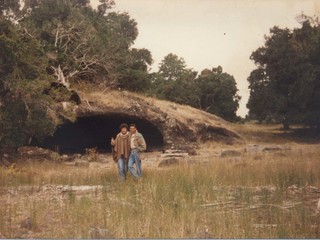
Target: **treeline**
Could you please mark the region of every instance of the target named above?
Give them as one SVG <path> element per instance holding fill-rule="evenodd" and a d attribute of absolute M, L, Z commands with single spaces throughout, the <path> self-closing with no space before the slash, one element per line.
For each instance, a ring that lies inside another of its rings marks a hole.
<path fill-rule="evenodd" d="M 293 29 L 274 27 L 270 30 L 270 34 L 265 37 L 265 44 L 252 53 L 251 58 L 255 63 L 257 68 L 252 71 L 248 79 L 250 92 L 250 97 L 247 106 L 249 109 L 249 118 L 267 122 L 282 122 L 284 129 L 288 129 L 291 124 L 302 124 L 313 127 L 320 127 L 320 26 L 318 18 L 302 15 L 297 18 L 302 27 Z"/>
<path fill-rule="evenodd" d="M 198 73 L 186 65 L 184 59 L 172 53 L 168 54 L 161 62 L 157 72 L 151 72 L 150 68 L 153 61 L 151 52 L 147 49 L 135 49 L 133 45 L 138 35 L 137 22 L 127 13 L 113 12 L 112 8 L 116 3 L 112 0 L 101 0 L 97 9 L 92 8 L 89 0 L 1 0 L 0 6 L 0 149 L 15 148 L 28 143 L 34 138 L 40 140 L 46 136 L 53 134 L 57 126 L 66 120 L 75 121 L 75 108 L 77 101 L 73 94 L 84 87 L 92 90 L 106 88 L 123 89 L 142 93 L 154 97 L 192 106 L 217 115 L 229 121 L 235 121 L 239 119 L 236 114 L 240 99 L 235 79 L 220 67 L 202 70 Z M 249 119 L 270 122 L 282 122 L 285 128 L 294 123 L 299 123 L 320 127 L 320 28 L 318 19 L 301 15 L 299 19 L 302 27 L 291 30 L 275 27 L 270 30 L 270 35 L 265 37 L 265 45 L 252 53 L 251 57 L 257 67 L 249 76 L 250 99 L 247 105 L 249 109 Z"/>
<path fill-rule="evenodd" d="M 166 56 L 161 63 L 158 73 L 150 73 L 150 67 L 153 62 L 151 51 L 144 49 L 138 49 L 131 47 L 138 35 L 137 22 L 127 13 L 115 12 L 111 10 L 115 3 L 113 0 L 99 0 L 100 4 L 96 10 L 92 8 L 89 0 L 1 0 L 0 5 L 0 145 L 2 151 L 7 148 L 15 148 L 28 143 L 34 138 L 40 140 L 46 136 L 51 135 L 59 124 L 66 120 L 75 120 L 75 107 L 78 100 L 72 96 L 76 90 L 84 87 L 93 89 L 112 88 L 118 88 L 134 91 L 184 104 L 190 105 L 218 115 L 230 121 L 237 120 L 236 112 L 240 98 L 237 93 L 236 83 L 233 77 L 223 72 L 221 68 L 204 70 L 199 74 L 186 66 L 184 60 L 173 54 Z"/>
<path fill-rule="evenodd" d="M 150 90 L 151 94 L 159 98 L 165 99 L 182 104 L 186 104 L 219 116 L 230 121 L 235 121 L 238 119 L 236 112 L 239 106 L 239 102 L 240 98 L 234 77 L 224 72 L 220 66 L 216 68 L 202 70 L 199 74 L 186 66 L 184 59 L 173 54 L 169 54 L 164 58 L 160 64 L 158 72 L 151 75 L 151 86 Z"/>

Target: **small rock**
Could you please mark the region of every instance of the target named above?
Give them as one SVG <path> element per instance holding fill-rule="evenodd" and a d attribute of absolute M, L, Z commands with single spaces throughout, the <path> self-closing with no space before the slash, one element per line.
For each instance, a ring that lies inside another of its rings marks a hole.
<path fill-rule="evenodd" d="M 320 197 L 317 204 L 317 211 L 320 211 Z"/>
<path fill-rule="evenodd" d="M 291 150 L 291 148 L 287 146 L 283 146 L 281 145 L 279 146 L 275 145 L 273 146 L 267 146 L 263 147 L 262 151 L 265 152 L 273 152 L 286 151 Z"/>
<path fill-rule="evenodd" d="M 77 160 L 77 155 L 67 155 L 65 154 L 61 156 L 61 160 L 64 162 L 71 162 L 75 160 L 76 158 Z"/>
<path fill-rule="evenodd" d="M 109 158 L 111 158 L 107 155 L 100 155 L 100 158 L 99 159 L 101 163 L 108 163 L 109 162 Z"/>
<path fill-rule="evenodd" d="M 186 163 L 191 164 L 196 164 L 200 162 L 193 159 L 190 159 L 186 161 L 188 162 Z"/>
<path fill-rule="evenodd" d="M 190 155 L 197 155 L 197 150 L 196 152 L 197 145 L 179 145 L 174 147 L 177 149 L 180 149 L 178 150 L 173 149 L 172 151 L 178 151 L 182 152 L 187 153 Z"/>
<path fill-rule="evenodd" d="M 274 152 L 274 157 L 287 157 L 289 156 L 285 153 L 281 152 L 276 152 L 275 154 Z"/>
<path fill-rule="evenodd" d="M 191 148 L 193 149 L 188 149 L 187 152 L 189 155 L 194 156 L 198 154 L 196 150 L 196 149 Z"/>
<path fill-rule="evenodd" d="M 265 147 L 261 150 L 264 152 L 268 152 L 281 151 L 282 149 L 280 147 L 276 146 L 267 146 L 269 147 Z"/>
<path fill-rule="evenodd" d="M 199 232 L 196 234 L 196 238 L 201 239 L 210 239 L 214 238 L 214 235 L 213 234 L 208 232 L 208 229 L 204 230 L 206 231 Z"/>
<path fill-rule="evenodd" d="M 174 149 L 168 149 L 163 151 L 165 152 L 163 153 L 168 154 L 174 154 L 181 153 L 185 153 L 185 151 L 184 150 Z"/>
<path fill-rule="evenodd" d="M 241 157 L 232 157 L 227 159 L 229 160 L 227 161 L 232 162 L 238 162 L 242 160 Z"/>
<path fill-rule="evenodd" d="M 264 159 L 260 156 L 255 156 L 254 155 L 253 160 L 260 161 Z"/>
<path fill-rule="evenodd" d="M 176 119 L 171 118 L 169 119 L 168 119 L 167 123 L 168 127 L 173 128 L 177 125 Z"/>
<path fill-rule="evenodd" d="M 74 186 L 64 185 L 66 186 L 62 186 L 60 191 L 64 193 L 69 192 L 75 192 L 80 193 L 91 192 L 101 190 L 103 189 L 103 186 L 99 185 L 93 186 L 85 186 L 87 185 L 79 186 Z"/>
<path fill-rule="evenodd" d="M 221 155 L 221 157 L 231 157 L 240 156 L 243 154 L 239 151 L 235 150 L 222 150 Z"/>
<path fill-rule="evenodd" d="M 21 222 L 20 226 L 21 228 L 25 228 L 29 230 L 31 230 L 33 226 L 33 225 L 32 221 L 30 217 L 29 217 L 25 219 Z"/>
<path fill-rule="evenodd" d="M 86 161 L 76 161 L 75 164 L 76 167 L 89 167 L 90 163 Z"/>
<path fill-rule="evenodd" d="M 90 238 L 93 239 L 105 239 L 109 238 L 107 239 L 113 238 L 111 231 L 107 229 L 103 229 L 95 227 L 92 227 L 89 231 Z"/>
<path fill-rule="evenodd" d="M 320 189 L 316 187 L 312 186 L 309 186 L 307 187 L 310 192 L 316 193 L 320 193 Z"/>
<path fill-rule="evenodd" d="M 290 190 L 294 190 L 294 191 L 299 189 L 299 187 L 298 186 L 294 184 L 294 185 L 289 186 L 288 189 Z"/>
<path fill-rule="evenodd" d="M 261 149 L 261 147 L 258 146 L 260 145 L 253 144 L 251 145 L 249 145 L 247 146 L 245 151 L 251 153 L 256 153 L 261 151 L 260 147 Z"/>
<path fill-rule="evenodd" d="M 63 164 L 67 166 L 75 166 L 75 162 L 64 162 Z"/>
<path fill-rule="evenodd" d="M 189 154 L 187 153 L 165 153 L 160 155 L 162 156 L 160 157 L 165 158 L 175 157 L 177 158 L 189 156 Z"/>
<path fill-rule="evenodd" d="M 53 158 L 51 157 L 55 155 L 55 152 L 52 151 L 47 149 L 43 149 L 38 147 L 27 146 L 23 146 L 18 149 L 19 156 L 24 159 L 26 158 L 42 160 L 47 159 L 47 160 L 51 160 Z"/>
<path fill-rule="evenodd" d="M 2 165 L 5 167 L 9 167 L 11 163 L 8 161 L 4 159 L 0 162 L 1 166 Z"/>
<path fill-rule="evenodd" d="M 69 102 L 63 101 L 65 102 L 62 102 L 63 109 L 66 110 L 71 106 L 71 103 Z"/>
<path fill-rule="evenodd" d="M 179 159 L 175 158 L 168 158 L 170 159 L 165 159 L 160 162 L 158 166 L 159 167 L 164 167 L 168 166 L 177 165 L 180 163 Z"/>

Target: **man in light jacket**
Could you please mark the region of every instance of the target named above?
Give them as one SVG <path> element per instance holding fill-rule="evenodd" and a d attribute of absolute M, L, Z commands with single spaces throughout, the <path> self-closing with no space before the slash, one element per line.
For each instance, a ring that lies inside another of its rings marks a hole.
<path fill-rule="evenodd" d="M 131 150 L 129 158 L 128 167 L 131 173 L 134 177 L 136 179 L 140 179 L 142 176 L 142 169 L 141 164 L 140 153 L 146 150 L 146 143 L 142 134 L 137 131 L 137 128 L 135 124 L 130 124 L 130 129 L 129 127 L 130 133 L 130 146 Z M 135 170 L 134 164 L 136 165 L 136 169 Z"/>

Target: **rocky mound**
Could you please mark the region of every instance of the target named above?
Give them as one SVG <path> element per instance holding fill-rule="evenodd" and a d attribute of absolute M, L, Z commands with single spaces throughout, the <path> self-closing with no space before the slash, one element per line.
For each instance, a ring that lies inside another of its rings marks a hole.
<path fill-rule="evenodd" d="M 217 141 L 222 141 L 228 143 L 232 143 L 240 138 L 238 134 L 231 130 L 231 124 L 228 122 L 216 116 L 200 110 L 187 106 L 174 103 L 167 101 L 159 100 L 124 91 L 109 91 L 106 93 L 97 92 L 91 93 L 79 93 L 82 100 L 78 107 L 77 112 L 77 117 L 86 117 L 98 115 L 111 117 L 114 115 L 130 117 L 135 117 L 135 119 L 144 119 L 151 123 L 162 133 L 165 146 L 178 145 L 184 145 L 193 142 L 212 140 Z"/>

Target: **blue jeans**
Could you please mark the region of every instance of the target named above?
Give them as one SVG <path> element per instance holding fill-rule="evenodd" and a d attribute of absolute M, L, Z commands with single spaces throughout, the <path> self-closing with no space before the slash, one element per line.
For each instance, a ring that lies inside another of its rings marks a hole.
<path fill-rule="evenodd" d="M 130 171 L 135 178 L 139 178 L 142 177 L 141 161 L 140 160 L 139 151 L 137 150 L 132 150 L 129 157 L 128 167 Z M 137 171 L 134 167 L 134 163 L 136 165 Z"/>
<path fill-rule="evenodd" d="M 126 179 L 126 175 L 128 170 L 128 167 L 126 161 L 124 157 L 120 157 L 122 158 L 118 159 L 118 168 L 119 176 L 120 180 L 124 180 Z"/>

